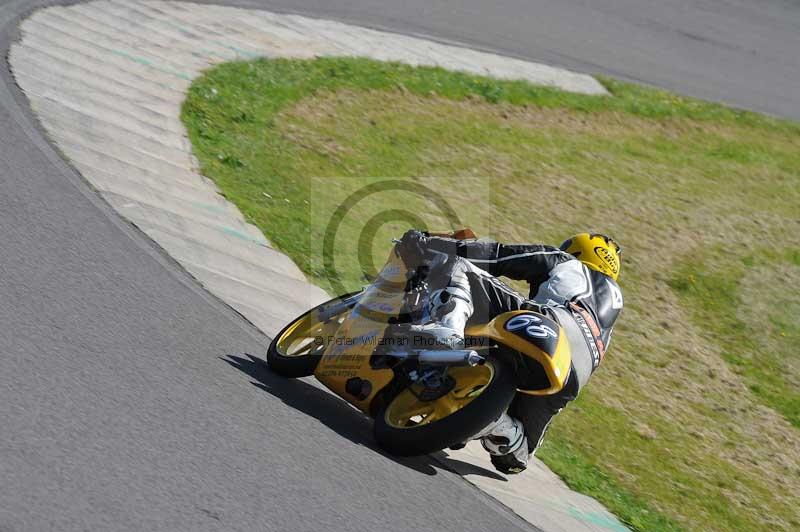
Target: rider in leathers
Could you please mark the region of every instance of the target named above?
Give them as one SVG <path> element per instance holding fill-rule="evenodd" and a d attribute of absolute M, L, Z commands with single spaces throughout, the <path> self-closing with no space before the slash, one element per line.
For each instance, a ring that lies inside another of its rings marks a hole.
<path fill-rule="evenodd" d="M 429 281 L 433 322 L 415 327 L 416 332 L 432 336 L 447 347 L 458 348 L 464 346 L 464 329 L 472 315 L 486 321 L 503 312 L 524 309 L 534 310 L 556 320 L 561 326 L 569 341 L 572 358 L 571 371 L 564 388 L 552 396 L 517 394 L 508 411 L 478 435 L 497 469 L 505 473 L 518 473 L 524 470 L 530 455 L 537 449 L 552 418 L 570 401 L 574 399 L 600 363 L 609 344 L 613 326 L 623 306 L 622 294 L 616 280 L 619 274 L 619 246 L 606 235 L 583 233 L 573 236 L 557 248 L 545 245 L 508 245 L 486 240 L 458 240 L 430 236 L 418 231 L 408 231 L 397 247 L 406 264 L 425 262 L 430 266 Z M 530 284 L 530 296 L 526 299 L 495 276 L 526 281 Z"/>

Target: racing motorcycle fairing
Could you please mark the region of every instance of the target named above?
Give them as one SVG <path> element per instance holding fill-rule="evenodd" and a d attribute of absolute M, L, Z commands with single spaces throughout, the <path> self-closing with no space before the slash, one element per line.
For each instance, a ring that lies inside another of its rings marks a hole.
<path fill-rule="evenodd" d="M 527 310 L 519 310 L 504 313 L 497 316 L 488 323 L 468 326 L 466 332 L 467 336 L 490 338 L 499 344 L 517 351 L 522 355 L 527 375 L 521 375 L 521 383 L 520 392 L 532 395 L 549 395 L 559 392 L 565 385 L 570 373 L 571 363 L 571 350 L 564 329 L 555 321 L 541 314 Z M 536 379 L 535 375 L 543 373 L 544 378 Z"/>
<path fill-rule="evenodd" d="M 370 362 L 373 352 L 384 342 L 391 319 L 400 313 L 404 302 L 407 269 L 397 254 L 391 251 L 389 259 L 376 281 L 366 287 L 334 336 L 322 339 L 327 345 L 314 374 L 317 379 L 341 397 L 365 413 L 369 413 L 371 404 L 375 398 L 396 376 L 389 368 L 374 368 Z"/>

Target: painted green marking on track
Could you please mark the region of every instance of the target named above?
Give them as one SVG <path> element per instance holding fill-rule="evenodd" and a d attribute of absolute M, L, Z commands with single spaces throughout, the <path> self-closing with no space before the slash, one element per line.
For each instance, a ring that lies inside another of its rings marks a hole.
<path fill-rule="evenodd" d="M 620 532 L 627 532 L 629 529 L 624 526 L 610 515 L 601 512 L 589 511 L 583 511 L 578 508 L 570 505 L 567 509 L 569 514 L 574 518 L 579 520 L 604 529 Z"/>
<path fill-rule="evenodd" d="M 111 50 L 114 54 L 148 67 L 153 68 L 162 72 L 177 76 L 178 77 L 187 81 L 191 81 L 192 77 L 185 73 L 177 71 L 167 68 L 155 65 L 152 61 L 144 57 L 136 56 L 120 50 Z"/>
<path fill-rule="evenodd" d="M 224 226 L 217 226 L 219 230 L 225 233 L 247 241 L 254 242 L 259 244 L 263 244 L 264 242 L 254 238 L 247 234 L 237 230 Z"/>
<path fill-rule="evenodd" d="M 210 41 L 212 42 L 246 57 L 253 58 L 257 58 L 263 56 L 260 54 L 251 52 L 232 45 L 230 45 L 220 41 Z"/>
<path fill-rule="evenodd" d="M 113 53 L 122 57 L 133 61 L 143 65 L 152 67 L 153 65 L 151 61 L 145 58 L 133 55 L 123 51 L 119 50 L 112 50 Z"/>
<path fill-rule="evenodd" d="M 229 211 L 218 205 L 211 204 L 199 202 L 188 202 L 192 205 L 203 210 L 211 212 L 220 214 L 224 214 Z"/>

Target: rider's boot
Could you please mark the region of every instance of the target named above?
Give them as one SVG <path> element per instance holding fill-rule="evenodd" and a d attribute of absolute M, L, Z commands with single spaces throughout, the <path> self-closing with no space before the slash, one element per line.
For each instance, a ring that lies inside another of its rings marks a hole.
<path fill-rule="evenodd" d="M 478 435 L 485 450 L 490 453 L 492 463 L 496 469 L 506 474 L 514 474 L 522 472 L 526 469 L 529 456 L 527 440 L 522 423 L 504 413 L 494 422 L 482 431 Z"/>
<path fill-rule="evenodd" d="M 411 331 L 433 339 L 434 347 L 445 347 L 451 349 L 462 349 L 464 345 L 464 331 L 468 320 L 474 311 L 470 296 L 469 291 L 457 286 L 449 286 L 433 293 L 431 297 L 431 315 L 434 321 L 423 325 L 413 325 Z"/>

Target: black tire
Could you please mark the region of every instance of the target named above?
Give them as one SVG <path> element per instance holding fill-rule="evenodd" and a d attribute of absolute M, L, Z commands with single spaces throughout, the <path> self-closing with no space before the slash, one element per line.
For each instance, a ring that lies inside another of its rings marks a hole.
<path fill-rule="evenodd" d="M 285 356 L 281 354 L 278 348 L 278 344 L 287 331 L 291 329 L 297 323 L 317 313 L 325 307 L 333 304 L 337 304 L 343 300 L 359 293 L 354 292 L 330 300 L 312 309 L 298 317 L 283 328 L 273 339 L 267 351 L 266 357 L 268 365 L 272 371 L 284 377 L 291 378 L 298 378 L 313 375 L 317 365 L 321 359 L 321 354 L 312 354 L 300 356 Z"/>
<path fill-rule="evenodd" d="M 379 446 L 391 454 L 401 456 L 413 456 L 429 454 L 467 441 L 506 411 L 516 393 L 516 379 L 513 371 L 507 363 L 496 359 L 488 359 L 486 363 L 493 366 L 494 376 L 482 393 L 462 408 L 442 419 L 415 427 L 399 428 L 392 425 L 387 421 L 386 413 L 394 399 L 388 401 L 376 414 L 374 424 L 374 437 Z"/>

